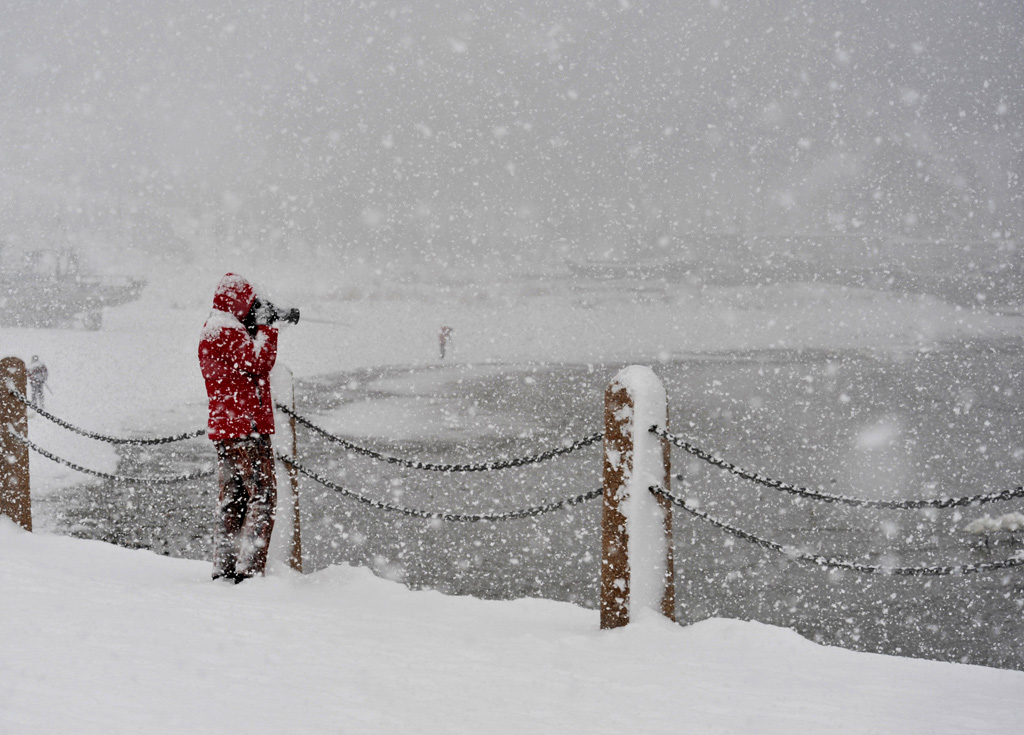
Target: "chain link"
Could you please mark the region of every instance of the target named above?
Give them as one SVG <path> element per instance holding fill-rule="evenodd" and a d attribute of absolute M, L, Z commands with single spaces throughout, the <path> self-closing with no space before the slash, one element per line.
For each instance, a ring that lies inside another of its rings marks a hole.
<path fill-rule="evenodd" d="M 734 475 L 761 485 L 806 498 L 858 507 L 904 510 L 927 508 L 947 508 L 1009 500 L 1015 498 L 1024 497 L 1024 486 L 992 493 L 956 498 L 915 499 L 891 501 L 856 498 L 827 493 L 797 486 L 742 469 L 713 455 L 654 425 L 650 431 L 695 456 Z M 677 474 L 675 479 L 686 480 L 685 475 Z"/>
<path fill-rule="evenodd" d="M 845 561 L 845 560 L 803 553 L 792 547 L 788 547 L 759 537 L 730 525 L 688 504 L 685 499 L 672 494 L 661 487 L 656 485 L 649 488 L 652 493 L 665 498 L 673 504 L 694 516 L 730 534 L 766 549 L 775 551 L 794 561 L 813 564 L 834 569 L 850 570 L 862 573 L 918 577 L 929 576 L 952 576 L 991 572 L 1024 565 L 1024 551 L 1004 560 L 986 563 L 954 566 L 892 567 Z"/>
<path fill-rule="evenodd" d="M 55 462 L 80 472 L 104 479 L 127 484 L 158 485 L 173 484 L 201 478 L 211 477 L 216 473 L 215 469 L 200 470 L 175 476 L 142 477 L 118 475 L 84 467 L 56 455 L 40 447 L 24 436 L 15 431 L 8 425 L 7 430 L 15 439 L 39 454 Z"/>
<path fill-rule="evenodd" d="M 498 513 L 470 514 L 460 514 L 448 512 L 438 512 L 407 508 L 368 498 L 348 490 L 308 469 L 282 453 L 276 453 L 277 458 L 290 467 L 318 483 L 351 499 L 377 509 L 393 512 L 412 517 L 450 522 L 472 522 L 485 521 L 492 522 L 512 520 L 538 516 L 565 507 L 578 505 L 603 495 L 603 488 L 574 497 L 524 509 Z"/>
<path fill-rule="evenodd" d="M 278 403 L 277 407 L 287 415 L 293 418 L 299 423 L 333 442 L 338 444 L 355 453 L 383 462 L 399 465 L 411 469 L 444 472 L 482 472 L 500 470 L 534 464 L 576 451 L 599 441 L 604 437 L 602 431 L 576 441 L 567 446 L 524 457 L 471 464 L 439 464 L 416 461 L 387 455 L 359 445 L 330 433 L 293 411 L 285 405 Z"/>
<path fill-rule="evenodd" d="M 134 438 L 116 437 L 89 431 L 76 426 L 47 412 L 30 401 L 16 389 L 8 384 L 7 389 L 10 394 L 25 405 L 52 422 L 77 434 L 93 439 L 113 444 L 135 445 L 139 446 L 167 444 L 199 437 L 207 434 L 206 429 L 202 429 L 171 436 L 148 438 Z"/>

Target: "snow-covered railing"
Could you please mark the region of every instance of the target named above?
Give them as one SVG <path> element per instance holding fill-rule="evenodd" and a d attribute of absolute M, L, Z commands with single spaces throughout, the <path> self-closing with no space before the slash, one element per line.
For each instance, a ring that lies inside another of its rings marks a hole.
<path fill-rule="evenodd" d="M 792 561 L 808 563 L 828 568 L 866 573 L 875 573 L 900 576 L 945 576 L 964 575 L 995 571 L 1024 565 L 1024 551 L 1004 560 L 993 562 L 966 565 L 901 567 L 869 564 L 805 553 L 794 547 L 767 540 L 749 532 L 737 528 L 712 516 L 688 503 L 686 499 L 675 495 L 661 487 L 654 485 L 649 488 L 650 492 L 669 501 L 675 506 L 721 530 L 766 549 L 781 553 Z"/>
<path fill-rule="evenodd" d="M 402 458 L 389 455 L 356 444 L 347 439 L 330 433 L 282 404 L 278 403 L 277 407 L 284 413 L 302 425 L 326 439 L 343 447 L 348 450 L 375 460 L 405 467 L 409 469 L 449 473 L 484 472 L 516 468 L 538 463 L 574 452 L 601 440 L 604 434 L 599 432 L 554 449 L 522 457 L 491 460 L 485 462 L 456 464 L 440 464 Z"/>
<path fill-rule="evenodd" d="M 174 435 L 155 437 L 117 437 L 88 430 L 77 426 L 46 411 L 39 406 L 31 402 L 23 393 L 10 385 L 7 386 L 9 394 L 22 404 L 61 427 L 85 437 L 108 443 L 115 444 L 144 446 L 149 445 L 159 445 L 178 442 L 207 435 L 206 429 L 201 429 Z"/>
<path fill-rule="evenodd" d="M 527 508 L 502 512 L 471 514 L 448 511 L 433 511 L 409 508 L 369 498 L 347 489 L 279 453 L 277 457 L 289 467 L 320 484 L 362 504 L 381 510 L 398 513 L 402 515 L 430 520 L 461 523 L 484 521 L 490 522 L 505 521 L 537 516 L 566 507 L 578 505 L 600 496 L 604 489 L 599 489 L 573 497 Z"/>
<path fill-rule="evenodd" d="M 439 464 L 391 456 L 363 446 L 328 432 L 281 402 L 276 402 L 275 407 L 293 420 L 330 441 L 338 444 L 348 450 L 376 460 L 398 465 L 411 469 L 451 473 L 493 471 L 521 467 L 541 462 L 574 452 L 602 440 L 603 433 L 599 432 L 550 450 L 520 457 L 490 460 L 485 462 L 458 464 Z M 12 386 L 8 386 L 8 393 L 25 406 L 59 426 L 85 437 L 112 444 L 144 446 L 168 444 L 205 436 L 207 429 L 199 429 L 172 435 L 153 437 L 118 437 L 86 429 L 53 415 L 30 401 L 23 393 Z"/>
<path fill-rule="evenodd" d="M 44 457 L 76 471 L 102 479 L 125 484 L 150 485 L 159 485 L 174 484 L 202 478 L 211 477 L 215 474 L 216 470 L 208 466 L 195 471 L 176 475 L 144 476 L 134 476 L 111 473 L 84 467 L 61 457 L 39 446 L 23 435 L 8 427 L 8 433 L 18 442 Z"/>
<path fill-rule="evenodd" d="M 907 510 L 927 508 L 935 508 L 939 509 L 982 504 L 1024 497 L 1024 486 L 992 493 L 978 494 L 972 496 L 911 499 L 890 501 L 850 497 L 813 490 L 770 478 L 758 473 L 749 472 L 717 457 L 687 442 L 675 435 L 657 426 L 651 426 L 650 432 L 710 464 L 741 478 L 774 489 L 808 499 L 857 507 L 867 507 L 894 510 Z M 675 475 L 676 479 L 686 479 L 681 475 Z"/>
<path fill-rule="evenodd" d="M 766 549 L 784 554 L 790 561 L 814 564 L 823 567 L 871 574 L 876 573 L 900 576 L 940 576 L 963 575 L 996 571 L 1024 565 L 1024 551 L 1004 560 L 979 564 L 897 567 L 856 562 L 806 553 L 796 548 L 765 539 L 720 520 L 688 503 L 686 499 L 672 493 L 667 485 L 655 482 L 648 487 L 652 494 L 697 518 L 732 535 Z M 666 447 L 673 445 L 708 463 L 743 479 L 774 489 L 808 499 L 857 507 L 868 507 L 891 510 L 906 510 L 926 508 L 947 508 L 988 503 L 1024 497 L 1024 487 L 972 496 L 916 499 L 889 501 L 856 498 L 817 491 L 787 483 L 742 469 L 711 454 L 678 437 L 656 423 L 651 423 L 648 432 L 666 441 Z M 684 475 L 675 475 L 675 479 L 685 479 Z"/>
<path fill-rule="evenodd" d="M 291 452 L 275 452 L 286 469 L 292 484 L 294 504 L 279 502 L 278 515 L 284 510 L 292 519 L 290 564 L 301 571 L 301 543 L 298 507 L 298 476 L 302 475 L 351 499 L 377 509 L 420 518 L 458 523 L 480 521 L 496 522 L 533 517 L 586 502 L 602 495 L 601 489 L 531 507 L 492 513 L 462 513 L 449 510 L 426 510 L 409 508 L 369 498 L 347 489 L 309 469 L 299 461 L 296 425 L 300 424 L 349 451 L 380 461 L 413 469 L 450 473 L 495 471 L 532 465 L 572 453 L 600 441 L 603 434 L 597 433 L 549 450 L 521 457 L 503 458 L 477 463 L 441 464 L 395 457 L 359 445 L 347 439 L 333 435 L 296 412 L 294 406 L 294 390 L 290 379 L 274 386 L 275 395 L 287 395 L 291 403 L 278 401 L 274 406 L 286 417 L 290 436 L 281 437 Z M 72 462 L 40 446 L 28 438 L 27 409 L 31 409 L 54 424 L 87 438 L 118 445 L 162 445 L 206 435 L 205 429 L 162 437 L 119 437 L 85 429 L 41 409 L 25 397 L 24 362 L 11 357 L 11 363 L 21 368 L 21 381 L 5 381 L 6 390 L 0 391 L 0 403 L 16 420 L 4 423 L 0 435 L 20 454 L 17 464 L 25 475 L 17 482 L 25 491 L 22 506 L 30 508 L 27 450 L 82 473 L 117 483 L 141 485 L 166 485 L 213 476 L 217 470 L 209 465 L 195 471 L 176 475 L 158 475 L 136 476 L 100 471 Z M 284 381 L 284 376 L 276 370 L 271 380 Z M 14 510 L 6 510 L 4 514 L 14 516 Z"/>
<path fill-rule="evenodd" d="M 85 437 L 110 444 L 142 446 L 163 445 L 201 437 L 207 433 L 205 429 L 158 437 L 119 437 L 85 429 L 53 415 L 30 401 L 25 396 L 26 372 L 24 362 L 16 358 L 5 358 L 0 364 L 4 366 L 0 388 L 0 455 L 5 461 L 0 462 L 0 515 L 9 515 L 31 531 L 31 503 L 28 453 L 29 449 L 57 463 L 88 475 L 120 484 L 150 486 L 176 484 L 214 476 L 217 470 L 211 463 L 205 463 L 197 470 L 175 475 L 155 475 L 135 476 L 101 471 L 72 462 L 40 446 L 28 438 L 27 409 L 31 409 L 54 424 Z M 289 468 L 292 502 L 288 503 L 289 493 L 278 493 L 278 527 L 286 531 L 289 565 L 301 572 L 301 543 L 297 489 L 297 475 Z M 290 371 L 284 366 L 272 376 L 277 391 L 290 397 L 294 405 L 294 390 Z M 295 450 L 295 429 L 293 421 L 281 438 L 286 441 L 290 438 L 293 454 Z M 290 519 L 291 523 L 280 523 Z"/>
<path fill-rule="evenodd" d="M 992 572 L 1024 565 L 1024 551 L 1001 561 L 965 565 L 885 566 L 816 555 L 760 537 L 712 516 L 671 491 L 671 468 L 672 445 L 742 479 L 797 496 L 822 502 L 894 510 L 961 507 L 1024 497 L 1024 487 L 969 496 L 886 501 L 844 496 L 802 487 L 745 470 L 691 444 L 668 430 L 668 403 L 663 385 L 649 368 L 633 365 L 616 375 L 605 392 L 604 430 L 555 448 L 525 456 L 470 463 L 442 464 L 392 456 L 336 436 L 296 412 L 292 382 L 274 387 L 275 394 L 289 396 L 290 401 L 275 404 L 291 430 L 281 437 L 290 452 L 275 452 L 291 479 L 294 499 L 291 550 L 291 564 L 301 571 L 301 543 L 298 510 L 298 479 L 300 475 L 363 505 L 416 518 L 458 523 L 511 521 L 541 515 L 602 497 L 601 627 L 612 628 L 627 624 L 640 608 L 652 608 L 675 620 L 675 574 L 672 538 L 672 507 L 678 507 L 691 516 L 795 562 L 851 571 L 904 576 L 945 576 Z M 521 509 L 480 513 L 409 508 L 361 495 L 315 472 L 299 460 L 297 424 L 357 455 L 411 469 L 447 473 L 495 471 L 523 467 L 570 454 L 603 440 L 603 488 Z M 28 450 L 83 473 L 118 483 L 151 485 L 184 482 L 216 474 L 211 464 L 181 475 L 133 476 L 99 471 L 73 463 L 35 444 L 28 437 L 27 408 L 64 428 L 97 441 L 126 445 L 160 445 L 204 436 L 205 429 L 162 437 L 117 437 L 84 429 L 34 406 L 25 396 L 26 373 L 23 361 L 6 357 L 0 364 L 0 458 L 0 515 L 8 515 L 31 531 Z M 966 530 L 984 535 L 998 529 L 1024 530 L 1024 515 L 1011 513 L 998 519 L 981 518 Z"/>

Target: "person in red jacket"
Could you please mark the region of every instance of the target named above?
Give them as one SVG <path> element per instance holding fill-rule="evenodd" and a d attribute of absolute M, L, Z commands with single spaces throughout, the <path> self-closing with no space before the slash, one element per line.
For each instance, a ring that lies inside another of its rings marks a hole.
<path fill-rule="evenodd" d="M 278 330 L 267 325 L 254 289 L 244 278 L 228 272 L 215 289 L 212 311 L 202 330 L 198 353 L 209 401 L 208 437 L 213 441 L 217 452 L 219 495 L 214 533 L 213 579 L 225 578 L 236 582 L 264 573 L 276 506 L 276 476 L 270 435 L 274 433 L 273 403 L 270 391 L 269 375 L 277 358 Z"/>

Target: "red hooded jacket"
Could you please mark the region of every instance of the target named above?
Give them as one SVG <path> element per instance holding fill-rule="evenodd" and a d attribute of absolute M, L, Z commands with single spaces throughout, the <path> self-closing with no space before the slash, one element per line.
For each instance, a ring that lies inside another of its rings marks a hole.
<path fill-rule="evenodd" d="M 276 328 L 260 325 L 255 339 L 251 338 L 242 323 L 255 299 L 255 293 L 251 285 L 242 277 L 229 273 L 222 278 L 215 291 L 212 313 L 203 328 L 198 351 L 199 360 L 209 399 L 208 437 L 214 441 L 244 437 L 253 433 L 274 434 L 273 404 L 270 390 L 269 375 L 276 359 L 278 335 Z"/>

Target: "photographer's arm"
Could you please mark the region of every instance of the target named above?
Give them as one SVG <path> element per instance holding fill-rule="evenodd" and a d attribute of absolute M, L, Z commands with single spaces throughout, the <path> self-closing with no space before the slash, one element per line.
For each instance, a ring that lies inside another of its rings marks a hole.
<path fill-rule="evenodd" d="M 253 377 L 267 376 L 276 362 L 278 339 L 278 329 L 264 325 L 258 325 L 254 339 L 241 339 L 235 352 L 235 364 L 238 370 Z"/>
<path fill-rule="evenodd" d="M 254 351 L 253 372 L 258 375 L 268 375 L 276 361 L 278 345 L 278 330 L 272 326 L 260 325 L 256 336 L 253 341 Z"/>

